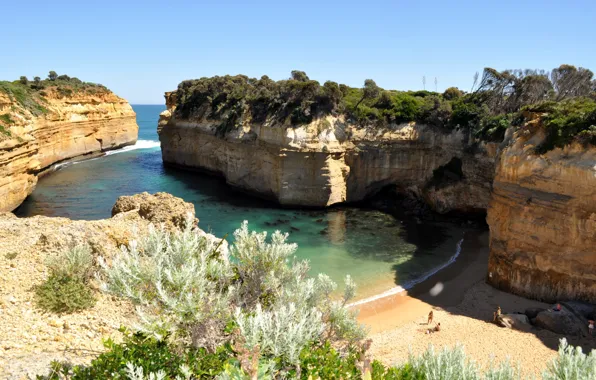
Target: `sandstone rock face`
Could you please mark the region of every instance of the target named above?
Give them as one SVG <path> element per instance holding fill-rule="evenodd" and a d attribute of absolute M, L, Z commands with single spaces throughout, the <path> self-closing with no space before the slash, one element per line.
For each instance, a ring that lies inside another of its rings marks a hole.
<path fill-rule="evenodd" d="M 134 111 L 127 101 L 109 92 L 95 95 L 73 95 L 64 99 L 48 90 L 46 113 L 39 116 L 34 115 L 15 101 L 11 100 L 6 94 L 0 93 L 0 114 L 9 116 L 14 122 L 8 130 L 10 135 L 0 134 L 0 211 L 10 211 L 16 208 L 33 190 L 37 182 L 37 176 L 39 172 L 58 162 L 89 154 L 99 153 L 136 143 L 138 132 Z"/>
<path fill-rule="evenodd" d="M 491 200 L 487 218 L 490 229 L 490 254 L 488 270 L 488 282 L 497 288 L 531 298 L 552 302 L 559 300 L 583 300 L 596 304 L 596 149 L 573 145 L 560 149 L 555 149 L 543 155 L 534 155 L 534 148 L 545 138 L 541 131 L 522 130 L 506 140 L 497 165 Z"/>
<path fill-rule="evenodd" d="M 341 118 L 329 116 L 306 125 L 294 128 L 267 122 L 260 124 L 245 122 L 242 128 L 230 131 L 221 137 L 217 120 L 176 120 L 173 93 L 165 97 L 170 108 L 162 113 L 158 127 L 164 163 L 219 174 L 231 185 L 285 205 L 326 207 L 338 203 L 359 201 L 390 185 L 397 185 L 404 191 L 424 199 L 439 212 L 481 210 L 487 208 L 492 178 L 495 148 L 482 144 L 475 154 L 466 152 L 465 136 L 460 132 L 445 133 L 425 125 L 407 124 L 395 125 L 384 130 L 379 130 L 351 125 Z"/>

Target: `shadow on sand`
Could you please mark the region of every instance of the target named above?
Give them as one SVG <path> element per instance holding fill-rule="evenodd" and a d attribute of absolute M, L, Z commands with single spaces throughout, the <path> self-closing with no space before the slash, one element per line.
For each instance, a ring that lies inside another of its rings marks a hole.
<path fill-rule="evenodd" d="M 408 296 L 429 304 L 434 308 L 440 308 L 452 314 L 464 316 L 488 323 L 492 323 L 493 312 L 499 305 L 505 313 L 523 313 L 528 308 L 536 307 L 551 308 L 552 305 L 524 298 L 498 290 L 488 285 L 485 280 L 488 263 L 489 248 L 488 241 L 489 235 L 487 230 L 470 230 L 465 233 L 460 255 L 454 263 L 422 282 L 416 285 L 408 291 Z M 554 350 L 558 349 L 560 339 L 565 337 L 571 345 L 581 346 L 584 352 L 589 353 L 592 349 L 596 349 L 596 337 L 592 338 L 559 335 L 532 325 L 525 333 L 533 334 L 546 346 Z M 412 239 L 418 241 L 420 237 L 416 236 Z M 421 315 L 419 319 L 424 319 L 426 315 Z M 411 237 L 405 236 L 407 242 Z M 405 270 L 403 265 L 399 270 Z"/>

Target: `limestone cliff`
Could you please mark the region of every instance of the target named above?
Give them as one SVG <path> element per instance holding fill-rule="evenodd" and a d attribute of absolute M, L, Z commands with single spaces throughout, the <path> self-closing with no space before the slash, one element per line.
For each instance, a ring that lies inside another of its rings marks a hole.
<path fill-rule="evenodd" d="M 384 129 L 360 127 L 349 123 L 341 116 L 329 116 L 298 127 L 280 125 L 271 119 L 261 124 L 244 120 L 241 128 L 228 131 L 223 137 L 219 128 L 220 121 L 205 119 L 177 119 L 175 109 L 175 93 L 167 93 L 166 98 L 167 110 L 162 113 L 158 128 L 164 163 L 216 173 L 223 176 L 230 185 L 276 201 L 283 205 L 324 207 L 339 203 L 360 201 L 387 186 L 398 185 L 401 191 L 424 199 L 440 212 L 482 210 L 488 206 L 490 185 L 492 181 L 494 148 L 481 143 L 476 152 L 469 152 L 466 136 L 458 131 L 447 133 L 428 126 L 412 123 L 393 125 Z"/>
<path fill-rule="evenodd" d="M 576 299 L 596 302 L 596 148 L 574 144 L 552 150 L 543 155 L 533 154 L 534 150 L 545 138 L 543 130 L 537 127 L 521 130 L 506 140 L 498 161 L 487 220 L 490 227 L 489 283 L 501 289 L 528 297 L 552 302 L 567 299 Z"/>
<path fill-rule="evenodd" d="M 89 154 L 98 153 L 136 143 L 138 131 L 135 114 L 128 102 L 107 90 L 72 92 L 65 95 L 54 88 L 48 88 L 37 99 L 38 103 L 33 103 L 33 99 L 23 99 L 23 93 L 2 92 L 0 87 L 0 120 L 3 120 L 0 132 L 0 211 L 10 211 L 16 208 L 35 188 L 38 173 L 58 162 Z"/>

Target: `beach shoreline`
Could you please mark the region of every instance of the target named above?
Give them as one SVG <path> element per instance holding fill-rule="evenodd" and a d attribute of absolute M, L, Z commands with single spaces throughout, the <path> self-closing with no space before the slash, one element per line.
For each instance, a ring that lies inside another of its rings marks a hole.
<path fill-rule="evenodd" d="M 508 359 L 514 364 L 519 364 L 525 376 L 539 375 L 546 369 L 549 362 L 556 357 L 560 339 L 565 336 L 531 326 L 524 331 L 502 328 L 491 322 L 493 312 L 499 305 L 505 313 L 524 312 L 525 308 L 538 307 L 546 308 L 550 305 L 497 290 L 485 283 L 489 251 L 488 242 L 488 232 L 472 232 L 466 233 L 460 254 L 456 261 L 410 289 L 397 294 L 357 305 L 353 308 L 359 312 L 358 321 L 369 328 L 369 338 L 373 340 L 369 355 L 387 365 L 398 365 L 407 361 L 410 354 L 418 355 L 427 350 L 430 344 L 438 348 L 463 344 L 468 357 L 485 369 L 490 365 L 491 358 L 497 363 Z M 596 339 L 565 337 L 570 344 L 582 346 L 585 352 L 596 348 Z M 427 329 L 432 328 L 436 322 L 440 322 L 442 329 L 438 333 L 426 334 Z M 432 309 L 434 314 L 434 323 L 427 326 L 427 316 Z"/>

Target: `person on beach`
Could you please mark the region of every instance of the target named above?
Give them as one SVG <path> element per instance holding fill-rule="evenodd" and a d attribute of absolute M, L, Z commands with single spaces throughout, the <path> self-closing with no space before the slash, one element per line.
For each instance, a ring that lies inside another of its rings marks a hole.
<path fill-rule="evenodd" d="M 428 315 L 427 325 L 430 325 L 433 321 L 433 311 L 431 310 Z"/>
<path fill-rule="evenodd" d="M 439 332 L 441 329 L 440 323 L 437 323 L 435 327 L 431 329 L 427 329 L 426 334 L 430 334 L 435 332 Z"/>
<path fill-rule="evenodd" d="M 587 321 L 589 322 L 588 326 L 590 338 L 591 337 L 593 336 L 594 325 L 594 321 L 592 320 Z"/>
<path fill-rule="evenodd" d="M 498 318 L 500 318 L 501 314 L 502 314 L 502 310 L 501 310 L 500 306 L 498 306 L 496 311 L 493 314 L 493 322 L 497 322 Z"/>

